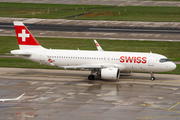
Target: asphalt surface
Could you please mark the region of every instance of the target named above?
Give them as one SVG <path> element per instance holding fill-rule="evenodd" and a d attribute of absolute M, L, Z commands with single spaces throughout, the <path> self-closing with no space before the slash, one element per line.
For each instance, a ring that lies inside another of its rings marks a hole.
<path fill-rule="evenodd" d="M 29 30 L 33 30 L 48 31 L 53 31 L 76 32 L 100 32 L 117 33 L 123 33 L 121 32 L 130 33 L 139 33 L 160 34 L 180 34 L 180 29 L 178 28 L 168 28 L 160 27 L 158 28 L 142 27 L 119 26 L 115 27 L 105 26 L 86 26 L 82 25 L 84 26 L 77 25 L 79 26 L 73 25 L 53 25 L 43 24 L 45 25 L 39 24 L 25 24 Z M 8 31 L 9 30 L 14 30 L 14 26 L 13 23 L 0 23 L 0 28 Z"/>
<path fill-rule="evenodd" d="M 87 0 L 89 1 L 85 0 L 25 0 L 27 1 L 21 0 L 13 0 L 13 2 L 31 3 L 43 3 L 60 4 L 82 4 L 87 5 L 85 4 L 90 5 L 109 5 L 126 6 L 174 6 L 178 7 L 180 6 L 180 2 L 178 1 L 161 1 L 145 0 Z M 12 0 L 0 0 L 0 2 L 12 2 Z"/>
<path fill-rule="evenodd" d="M 53 19 L 40 19 L 30 18 L 32 19 L 26 18 L 7 18 L 1 17 L 0 20 L 0 35 L 11 36 L 16 36 L 15 31 L 13 25 L 13 21 L 22 21 L 28 28 L 35 37 L 45 37 L 74 38 L 95 39 L 101 39 L 122 40 L 140 40 L 161 41 L 180 41 L 180 23 L 176 22 L 144 22 L 122 21 L 99 21 L 87 20 L 89 21 L 83 20 L 75 20 Z"/>
<path fill-rule="evenodd" d="M 179 86 L 180 88 L 180 76 L 178 75 L 154 74 L 157 80 L 153 81 L 149 81 L 150 74 L 138 73 L 134 73 L 130 75 L 122 75 L 118 81 L 103 81 L 97 78 L 93 81 L 87 80 L 87 76 L 91 73 L 89 71 L 67 70 L 38 69 L 16 68 L 0 68 L 0 98 L 13 98 L 18 96 L 25 92 L 25 94 L 19 101 L 9 101 L 0 103 L 0 115 L 2 120 L 28 120 L 42 120 L 49 119 L 54 120 L 58 119 L 65 120 L 126 120 L 141 120 L 145 119 L 158 120 L 178 120 L 180 117 L 180 107 L 179 105 L 180 101 L 179 97 L 180 91 Z"/>

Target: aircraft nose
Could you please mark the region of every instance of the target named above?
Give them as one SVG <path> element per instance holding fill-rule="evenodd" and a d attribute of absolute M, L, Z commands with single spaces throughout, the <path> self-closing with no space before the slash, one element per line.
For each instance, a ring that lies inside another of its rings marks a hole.
<path fill-rule="evenodd" d="M 172 62 L 171 69 L 172 67 L 172 70 L 176 69 L 176 64 Z"/>

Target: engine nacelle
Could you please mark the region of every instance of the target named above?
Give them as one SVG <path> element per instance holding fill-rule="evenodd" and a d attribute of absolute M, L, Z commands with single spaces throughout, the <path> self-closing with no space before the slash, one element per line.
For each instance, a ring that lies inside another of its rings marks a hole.
<path fill-rule="evenodd" d="M 111 79 L 115 80 L 119 79 L 120 75 L 119 69 L 117 68 L 103 68 L 105 69 L 101 69 L 101 78 L 104 79 Z"/>

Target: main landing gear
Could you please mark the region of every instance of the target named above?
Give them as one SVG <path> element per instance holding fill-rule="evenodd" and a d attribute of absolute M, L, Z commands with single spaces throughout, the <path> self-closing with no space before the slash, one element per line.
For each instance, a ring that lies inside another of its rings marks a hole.
<path fill-rule="evenodd" d="M 152 71 L 151 73 L 150 71 L 151 76 L 150 80 L 153 81 L 155 80 L 155 78 Z"/>
<path fill-rule="evenodd" d="M 96 73 L 98 76 L 101 76 L 101 73 L 99 69 L 92 69 L 91 71 L 91 75 L 88 76 L 88 80 L 94 80 L 95 78 L 96 77 L 92 74 Z"/>
<path fill-rule="evenodd" d="M 88 78 L 88 80 L 94 80 L 95 76 L 93 75 L 89 75 Z"/>

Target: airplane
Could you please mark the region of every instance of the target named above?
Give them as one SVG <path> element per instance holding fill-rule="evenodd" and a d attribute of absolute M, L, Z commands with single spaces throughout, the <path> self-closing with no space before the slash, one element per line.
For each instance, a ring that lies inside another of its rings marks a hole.
<path fill-rule="evenodd" d="M 16 98 L 10 99 L 0 99 L 0 102 L 11 101 L 15 100 L 19 100 L 25 93 L 23 93 L 23 94 Z"/>
<path fill-rule="evenodd" d="M 98 50 L 97 51 L 79 50 L 75 50 L 53 49 L 47 49 L 41 46 L 38 42 L 29 31 L 22 22 L 18 21 L 14 21 L 14 25 L 19 45 L 19 49 L 17 50 L 12 50 L 10 53 L 17 56 L 42 64 L 58 67 L 66 69 L 78 69 L 89 70 L 92 72 L 91 73 L 88 77 L 89 80 L 94 80 L 95 78 L 95 73 L 100 76 L 101 76 L 101 79 L 110 80 L 118 80 L 122 71 L 135 71 L 150 72 L 151 74 L 150 80 L 155 80 L 154 74 L 152 73 L 157 72 L 162 72 L 171 71 L 175 69 L 177 65 L 172 62 L 166 57 L 162 55 L 150 52 L 151 53 L 137 52 L 122 52 L 108 51 L 104 51 L 97 42 L 95 39 L 94 41 Z"/>

